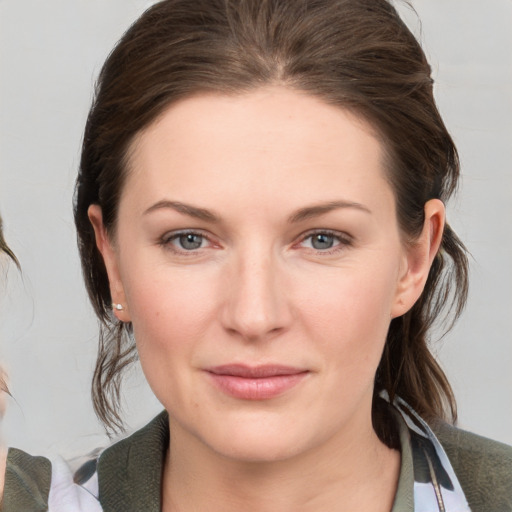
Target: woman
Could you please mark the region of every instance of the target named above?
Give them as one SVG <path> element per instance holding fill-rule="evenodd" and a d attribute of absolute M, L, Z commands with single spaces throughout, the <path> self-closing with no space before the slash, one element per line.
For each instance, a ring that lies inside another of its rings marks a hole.
<path fill-rule="evenodd" d="M 145 428 L 76 469 L 9 450 L 3 510 L 232 510 L 474 510 L 512 510 L 512 449 L 453 428 L 445 420 L 455 420 L 455 403 L 448 381 L 428 349 L 428 330 L 446 305 L 458 316 L 464 304 L 467 288 L 467 262 L 463 246 L 445 221 L 444 203 L 456 189 L 459 172 L 457 152 L 434 104 L 429 67 L 421 48 L 386 0 L 197 0 L 167 0 L 149 9 L 122 38 L 103 68 L 86 128 L 75 200 L 75 218 L 86 285 L 102 327 L 93 391 L 96 411 L 108 428 L 120 428 L 119 389 L 121 372 L 138 354 L 148 382 L 166 410 Z"/>

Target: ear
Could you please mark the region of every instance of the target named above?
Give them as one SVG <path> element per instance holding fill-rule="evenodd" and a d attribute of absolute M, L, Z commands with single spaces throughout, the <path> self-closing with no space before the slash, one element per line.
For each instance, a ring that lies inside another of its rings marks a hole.
<path fill-rule="evenodd" d="M 439 249 L 442 239 L 445 221 L 445 208 L 443 202 L 438 199 L 432 199 L 425 204 L 424 211 L 425 217 L 423 229 L 418 239 L 405 248 L 404 261 L 399 278 L 395 300 L 391 314 L 392 319 L 408 312 L 420 296 L 425 286 L 432 263 Z"/>
<path fill-rule="evenodd" d="M 88 208 L 88 216 L 94 230 L 96 243 L 97 247 L 103 258 L 108 275 L 110 291 L 113 304 L 120 304 L 123 309 L 118 309 L 113 306 L 113 312 L 118 319 L 123 322 L 129 322 L 131 321 L 127 306 L 125 294 L 119 269 L 118 255 L 111 239 L 107 232 L 103 223 L 101 206 L 93 204 Z"/>

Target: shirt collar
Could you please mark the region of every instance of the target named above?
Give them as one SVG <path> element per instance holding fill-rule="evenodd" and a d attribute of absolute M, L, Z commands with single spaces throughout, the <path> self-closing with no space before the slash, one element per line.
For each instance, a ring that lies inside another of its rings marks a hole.
<path fill-rule="evenodd" d="M 399 483 L 392 512 L 470 512 L 467 500 L 450 462 L 441 444 L 427 423 L 402 399 L 396 398 L 393 403 L 400 435 L 402 461 Z"/>

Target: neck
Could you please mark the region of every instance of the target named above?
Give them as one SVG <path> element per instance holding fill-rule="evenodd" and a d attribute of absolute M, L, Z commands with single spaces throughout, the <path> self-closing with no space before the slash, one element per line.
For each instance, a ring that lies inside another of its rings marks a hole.
<path fill-rule="evenodd" d="M 400 454 L 381 443 L 371 427 L 348 440 L 345 435 L 336 435 L 322 446 L 290 459 L 268 462 L 251 462 L 234 460 L 214 452 L 199 442 L 185 442 L 179 428 L 171 428 L 171 443 L 166 462 L 163 479 L 163 512 L 193 512 L 207 510 L 211 512 L 238 512 L 242 510 L 249 512 L 319 512 L 364 510 L 370 512 L 387 512 L 391 510 L 397 485 L 400 465 Z"/>

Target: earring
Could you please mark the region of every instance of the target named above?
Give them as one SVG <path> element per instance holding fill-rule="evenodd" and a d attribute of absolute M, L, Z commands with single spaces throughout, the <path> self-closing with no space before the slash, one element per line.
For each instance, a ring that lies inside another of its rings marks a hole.
<path fill-rule="evenodd" d="M 118 311 L 120 311 L 124 310 L 123 305 L 119 303 L 113 303 L 112 306 L 112 308 Z"/>

